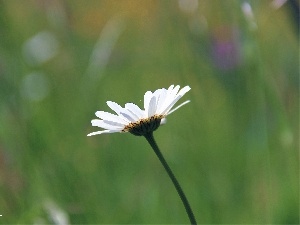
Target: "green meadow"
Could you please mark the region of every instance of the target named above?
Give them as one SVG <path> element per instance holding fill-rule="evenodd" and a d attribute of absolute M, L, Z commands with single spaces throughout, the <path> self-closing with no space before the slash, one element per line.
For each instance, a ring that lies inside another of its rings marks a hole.
<path fill-rule="evenodd" d="M 189 224 L 188 217 L 171 181 L 145 138 L 126 133 L 102 134 L 87 138 L 87 134 L 102 129 L 91 126 L 91 120 L 96 119 L 95 112 L 99 110 L 112 112 L 105 102 L 109 100 L 123 105 L 129 101 L 143 108 L 144 92 L 168 87 L 172 84 L 184 86 L 188 85 L 192 88 L 178 103 L 188 100 L 192 101 L 167 117 L 167 123 L 154 132 L 157 143 L 181 185 L 189 201 L 199 224 L 299 224 L 299 1 L 253 0 L 246 1 L 232 0 L 149 0 L 145 1 L 131 0 L 54 0 L 0 0 L 0 216 L 0 224 Z"/>

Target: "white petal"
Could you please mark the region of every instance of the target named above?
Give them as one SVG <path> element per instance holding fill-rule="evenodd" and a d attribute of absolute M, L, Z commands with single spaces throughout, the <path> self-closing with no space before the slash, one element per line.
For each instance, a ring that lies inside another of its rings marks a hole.
<path fill-rule="evenodd" d="M 91 121 L 92 125 L 92 126 L 96 126 L 104 129 L 113 130 L 122 130 L 124 127 L 124 125 L 114 122 L 103 120 L 95 119 Z"/>
<path fill-rule="evenodd" d="M 144 107 L 146 115 L 147 116 L 148 114 L 148 109 L 150 101 L 152 97 L 152 93 L 151 91 L 147 91 L 144 95 Z"/>
<path fill-rule="evenodd" d="M 186 86 L 183 88 L 178 92 L 178 90 L 176 90 L 178 86 L 176 86 L 173 90 L 171 94 L 169 95 L 172 96 L 167 99 L 165 103 L 163 107 L 162 107 L 163 109 L 161 113 L 162 115 L 168 114 L 169 110 L 171 110 L 171 109 L 181 97 L 191 89 L 189 86 Z M 171 112 L 173 112 L 179 108 L 176 108 L 176 109 Z M 174 95 L 173 97 L 174 93 L 176 93 L 175 96 Z M 180 108 L 182 106 L 181 104 Z"/>
<path fill-rule="evenodd" d="M 172 91 L 174 87 L 173 83 L 171 86 L 170 84 L 170 88 L 169 86 L 168 91 Z"/>
<path fill-rule="evenodd" d="M 122 109 L 122 107 L 118 104 L 114 102 L 110 101 L 108 101 L 106 102 L 109 107 L 118 114 L 120 114 L 120 112 Z"/>
<path fill-rule="evenodd" d="M 162 89 L 157 89 L 153 94 L 156 98 L 156 105 L 155 103 L 156 107 L 156 111 L 157 113 L 157 108 L 159 99 L 162 91 Z"/>
<path fill-rule="evenodd" d="M 129 120 L 121 114 L 121 113 L 123 109 L 120 105 L 116 103 L 111 101 L 107 101 L 107 105 L 114 111 L 119 115 L 119 117 L 126 121 L 128 123 L 132 121 Z"/>
<path fill-rule="evenodd" d="M 125 106 L 125 108 L 129 110 L 131 112 L 139 118 L 137 119 L 140 119 L 144 117 L 144 113 L 143 110 L 142 110 L 136 105 L 132 103 L 126 103 Z"/>
<path fill-rule="evenodd" d="M 164 107 L 166 108 L 162 111 L 162 113 L 163 115 L 168 114 L 169 110 L 171 110 L 171 109 L 181 97 L 191 89 L 189 86 L 185 86 L 185 87 L 181 89 L 178 93 L 179 94 L 176 94 L 173 100 L 173 101 L 165 103 Z M 177 109 L 179 108 L 176 108 L 176 109 L 171 112 L 173 112 Z M 181 104 L 180 108 L 182 106 Z M 173 93 L 175 93 L 174 91 Z"/>
<path fill-rule="evenodd" d="M 184 105 L 190 102 L 190 100 L 188 100 L 184 102 L 180 104 L 180 105 L 168 112 L 168 116 L 169 115 Z"/>
<path fill-rule="evenodd" d="M 120 115 L 127 119 L 128 121 L 132 122 L 136 122 L 139 118 L 133 114 L 127 109 L 123 108 L 121 112 L 120 111 Z"/>
<path fill-rule="evenodd" d="M 153 116 L 156 112 L 156 108 L 157 104 L 156 101 L 156 97 L 154 96 L 153 95 L 149 103 L 148 113 L 148 117 L 149 117 Z"/>
<path fill-rule="evenodd" d="M 164 88 L 162 88 L 160 93 L 157 105 L 157 114 L 160 114 L 162 110 L 162 106 L 163 106 L 166 99 L 167 94 L 167 90 Z"/>
<path fill-rule="evenodd" d="M 169 106 L 171 102 L 172 103 L 175 97 L 177 92 L 180 87 L 178 84 L 173 90 L 174 85 L 171 85 L 168 89 L 166 93 L 165 99 L 163 103 L 160 107 L 160 114 L 163 114 L 163 111 L 164 113 Z"/>
<path fill-rule="evenodd" d="M 183 96 L 185 94 L 190 90 L 192 89 L 188 86 L 186 86 L 180 90 L 177 95 Z"/>
<path fill-rule="evenodd" d="M 170 95 L 172 98 L 176 98 L 175 97 L 177 94 L 180 88 L 179 84 L 178 86 L 177 84 L 174 89 L 172 91 Z"/>
<path fill-rule="evenodd" d="M 173 104 L 177 104 L 176 103 L 180 98 L 180 96 L 178 96 L 178 97 L 173 100 L 173 101 L 169 103 L 167 107 L 163 110 L 161 114 L 164 115 L 168 114 L 169 110 L 175 105 Z"/>
<path fill-rule="evenodd" d="M 122 118 L 118 116 L 107 112 L 102 111 L 98 111 L 94 114 L 97 114 L 95 115 L 101 119 L 115 122 L 120 123 L 125 125 L 129 122 L 124 121 L 124 119 L 122 119 Z"/>
<path fill-rule="evenodd" d="M 162 125 L 166 124 L 167 120 L 166 118 L 162 118 L 160 124 L 161 125 Z"/>
<path fill-rule="evenodd" d="M 114 133 L 119 132 L 121 131 L 111 130 L 102 130 L 104 131 L 99 131 L 93 132 L 88 134 L 87 136 L 91 136 L 105 133 Z"/>
<path fill-rule="evenodd" d="M 160 94 L 162 90 L 163 89 L 158 89 L 153 93 L 153 97 L 154 95 L 157 99 Z"/>
<path fill-rule="evenodd" d="M 177 90 L 179 86 L 177 85 L 174 89 L 174 85 L 171 85 L 168 89 L 166 95 L 167 95 L 166 98 L 165 104 L 166 103 L 169 101 L 171 101 L 169 100 L 173 98 L 173 94 L 172 94 L 175 88 L 177 87 Z"/>

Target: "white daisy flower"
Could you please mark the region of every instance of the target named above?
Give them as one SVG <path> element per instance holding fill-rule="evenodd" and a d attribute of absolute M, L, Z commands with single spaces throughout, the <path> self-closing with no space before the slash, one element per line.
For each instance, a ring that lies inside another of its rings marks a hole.
<path fill-rule="evenodd" d="M 170 114 L 182 106 L 188 103 L 189 100 L 184 102 L 178 106 L 173 109 L 172 108 L 183 95 L 187 93 L 191 88 L 188 86 L 183 87 L 181 90 L 179 85 L 176 86 L 172 85 L 167 89 L 163 88 L 162 89 L 158 89 L 152 93 L 151 91 L 147 91 L 144 95 L 144 110 L 141 109 L 136 105 L 132 103 L 126 103 L 124 108 L 116 103 L 111 101 L 107 101 L 107 105 L 117 114 L 112 114 L 108 112 L 98 111 L 94 114 L 101 119 L 95 119 L 91 121 L 92 126 L 96 126 L 104 129 L 104 130 L 93 132 L 86 136 L 89 136 L 106 133 L 125 132 L 129 132 L 137 136 L 141 136 L 154 131 L 160 126 L 160 124 L 165 122 L 166 116 Z"/>

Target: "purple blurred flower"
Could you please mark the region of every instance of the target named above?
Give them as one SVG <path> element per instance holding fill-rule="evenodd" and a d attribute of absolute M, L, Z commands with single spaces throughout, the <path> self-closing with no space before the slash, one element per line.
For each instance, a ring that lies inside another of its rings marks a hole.
<path fill-rule="evenodd" d="M 241 46 L 239 34 L 238 30 L 230 27 L 220 27 L 213 31 L 212 40 L 211 53 L 213 62 L 216 67 L 222 70 L 231 70 L 237 67 L 241 62 Z"/>

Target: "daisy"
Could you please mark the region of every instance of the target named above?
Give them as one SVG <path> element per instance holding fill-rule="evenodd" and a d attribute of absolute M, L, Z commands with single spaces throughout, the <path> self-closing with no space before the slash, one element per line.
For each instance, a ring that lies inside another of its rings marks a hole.
<path fill-rule="evenodd" d="M 125 132 L 129 132 L 135 135 L 140 136 L 144 135 L 157 129 L 161 124 L 165 122 L 165 118 L 170 114 L 182 106 L 188 103 L 189 100 L 184 102 L 178 106 L 173 109 L 172 108 L 183 95 L 187 93 L 191 88 L 188 86 L 183 87 L 181 90 L 179 85 L 176 86 L 172 85 L 168 89 L 162 88 L 163 89 L 158 89 L 152 93 L 151 91 L 147 91 L 144 95 L 144 109 L 140 109 L 138 106 L 133 103 L 126 103 L 124 108 L 118 104 L 111 101 L 107 101 L 107 104 L 116 114 L 111 113 L 102 111 L 98 111 L 94 114 L 101 119 L 95 119 L 91 121 L 92 125 L 98 127 L 103 128 L 104 130 L 93 132 L 87 135 L 89 136 L 106 133 Z"/>
<path fill-rule="evenodd" d="M 163 156 L 154 138 L 153 133 L 162 123 L 165 123 L 165 118 L 180 107 L 188 103 L 189 100 L 172 109 L 179 99 L 191 89 L 188 85 L 179 90 L 180 86 L 171 85 L 168 89 L 162 88 L 163 89 L 158 89 L 152 93 L 151 91 L 147 91 L 144 95 L 144 109 L 141 109 L 136 105 L 132 103 L 126 103 L 124 108 L 112 101 L 107 101 L 107 105 L 117 114 L 112 114 L 108 112 L 98 111 L 95 113 L 98 118 L 91 121 L 93 126 L 96 126 L 104 129 L 104 130 L 93 132 L 87 135 L 89 136 L 106 133 L 129 132 L 138 136 L 144 136 L 154 151 L 172 181 L 189 217 L 191 224 L 197 224 L 194 215 L 187 199 L 179 183 Z"/>

